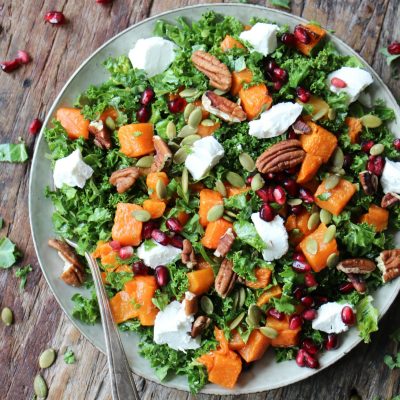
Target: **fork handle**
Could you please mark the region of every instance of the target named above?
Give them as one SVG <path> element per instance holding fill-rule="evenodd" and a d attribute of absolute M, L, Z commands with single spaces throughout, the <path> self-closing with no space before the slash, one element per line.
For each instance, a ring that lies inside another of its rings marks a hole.
<path fill-rule="evenodd" d="M 112 316 L 107 295 L 102 282 L 101 278 L 100 269 L 96 261 L 89 253 L 85 253 L 85 257 L 89 265 L 93 278 L 96 292 L 98 300 L 105 340 L 111 383 L 112 396 L 113 400 L 140 400 L 122 343 L 120 337 L 117 327 Z"/>

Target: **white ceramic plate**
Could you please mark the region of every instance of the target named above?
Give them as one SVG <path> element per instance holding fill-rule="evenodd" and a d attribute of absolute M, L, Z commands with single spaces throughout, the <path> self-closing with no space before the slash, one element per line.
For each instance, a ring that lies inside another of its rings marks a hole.
<path fill-rule="evenodd" d="M 151 36 L 155 22 L 161 18 L 173 23 L 179 16 L 195 21 L 206 11 L 213 10 L 219 13 L 237 17 L 244 23 L 252 16 L 265 17 L 280 24 L 288 24 L 292 28 L 299 23 L 305 23 L 303 19 L 283 12 L 262 7 L 243 4 L 212 4 L 188 7 L 164 13 L 141 22 L 127 29 L 107 42 L 85 61 L 69 80 L 55 101 L 43 126 L 48 126 L 58 107 L 65 105 L 71 105 L 78 95 L 91 84 L 99 84 L 107 79 L 107 74 L 101 64 L 108 56 L 116 56 L 127 53 L 137 39 Z M 49 151 L 42 132 L 37 140 L 31 169 L 29 205 L 32 234 L 37 255 L 44 275 L 59 304 L 74 324 L 87 339 L 101 351 L 105 353 L 105 345 L 100 324 L 89 326 L 72 319 L 71 312 L 73 304 L 70 299 L 77 290 L 66 285 L 59 278 L 62 267 L 61 262 L 56 253 L 47 246 L 48 239 L 55 236 L 52 226 L 52 204 L 43 194 L 46 186 L 52 185 L 52 176 L 50 163 L 44 155 Z M 360 342 L 357 330 L 353 329 L 344 335 L 341 346 L 338 350 L 325 353 L 320 360 L 321 366 L 319 370 L 300 368 L 293 361 L 276 364 L 271 350 L 249 372 L 243 373 L 235 389 L 229 390 L 210 384 L 203 389 L 203 393 L 216 394 L 239 394 L 259 392 L 284 386 L 299 381 L 312 375 L 334 363 Z M 133 371 L 144 378 L 154 381 L 158 381 L 148 362 L 138 355 L 138 337 L 132 333 L 121 333 L 122 339 Z M 365 62 L 361 60 L 375 79 L 370 91 L 374 98 L 381 98 L 396 111 L 397 120 L 400 120 L 400 110 L 393 96 L 379 77 Z M 380 289 L 374 294 L 375 304 L 378 308 L 381 316 L 385 313 L 395 298 L 400 287 L 400 280 L 397 280 Z M 163 383 L 167 386 L 188 391 L 186 377 L 176 377 Z M 359 57 L 354 51 L 339 39 L 331 35 L 331 39 L 341 53 Z M 400 132 L 400 123 L 392 123 L 392 132 Z M 400 237 L 398 233 L 396 243 L 400 246 Z"/>

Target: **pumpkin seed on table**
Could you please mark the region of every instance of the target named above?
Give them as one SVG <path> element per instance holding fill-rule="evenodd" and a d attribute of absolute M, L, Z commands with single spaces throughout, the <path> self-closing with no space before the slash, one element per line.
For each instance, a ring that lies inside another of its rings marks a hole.
<path fill-rule="evenodd" d="M 243 178 L 238 174 L 230 171 L 230 172 L 227 173 L 226 178 L 231 185 L 238 188 L 241 188 L 245 186 L 245 182 Z"/>
<path fill-rule="evenodd" d="M 197 141 L 201 139 L 201 136 L 194 134 L 192 135 L 187 136 L 181 141 L 181 145 L 184 146 L 190 146 L 194 144 Z"/>
<path fill-rule="evenodd" d="M 323 224 L 327 225 L 331 222 L 332 218 L 332 214 L 328 211 L 324 209 L 321 209 L 320 212 L 320 219 Z"/>
<path fill-rule="evenodd" d="M 4 307 L 2 310 L 1 315 L 1 319 L 3 323 L 7 326 L 10 326 L 13 322 L 13 314 L 12 310 L 8 307 Z"/>
<path fill-rule="evenodd" d="M 200 300 L 200 305 L 202 310 L 208 315 L 212 314 L 214 309 L 213 303 L 212 303 L 211 299 L 207 296 L 202 296 L 202 297 Z"/>
<path fill-rule="evenodd" d="M 255 163 L 254 161 L 248 153 L 245 152 L 239 155 L 239 161 L 240 163 L 246 171 L 250 172 L 254 171 L 255 167 Z"/>
<path fill-rule="evenodd" d="M 136 211 L 132 211 L 132 216 L 138 221 L 142 222 L 146 222 L 150 220 L 151 219 L 151 215 L 148 211 L 144 210 L 134 210 Z M 157 195 L 161 198 L 162 198 L 161 195 L 160 197 L 156 187 Z M 160 179 L 157 183 L 161 181 L 162 182 Z"/>
<path fill-rule="evenodd" d="M 230 323 L 229 328 L 231 330 L 235 329 L 242 321 L 246 314 L 247 313 L 243 312 L 240 314 Z"/>
<path fill-rule="evenodd" d="M 360 118 L 362 125 L 367 128 L 376 128 L 382 125 L 382 121 L 381 118 L 371 114 L 367 114 Z"/>
<path fill-rule="evenodd" d="M 385 148 L 384 149 L 384 145 L 380 143 L 373 145 L 370 150 L 370 154 L 374 156 L 377 156 L 383 153 Z"/>
<path fill-rule="evenodd" d="M 56 358 L 56 353 L 54 349 L 50 348 L 42 352 L 39 357 L 39 365 L 41 369 L 49 368 L 54 362 Z"/>
<path fill-rule="evenodd" d="M 333 268 L 334 267 L 338 264 L 339 260 L 339 256 L 335 253 L 333 253 L 329 255 L 327 259 L 327 265 L 329 268 Z"/>
<path fill-rule="evenodd" d="M 190 115 L 195 108 L 196 106 L 192 103 L 188 103 L 185 108 L 184 110 L 183 117 L 184 115 L 184 120 L 187 121 Z"/>
<path fill-rule="evenodd" d="M 221 204 L 217 204 L 210 209 L 207 214 L 207 218 L 208 222 L 212 222 L 217 220 L 223 216 L 224 212 L 224 206 Z"/>
<path fill-rule="evenodd" d="M 310 230 L 314 230 L 312 229 L 316 228 L 320 221 L 320 217 L 319 212 L 315 212 L 310 215 L 310 216 L 307 223 L 307 228 Z"/>
<path fill-rule="evenodd" d="M 182 138 L 184 138 L 188 136 L 193 135 L 197 133 L 198 129 L 196 126 L 196 128 L 189 125 L 184 125 L 178 134 L 177 137 Z"/>
<path fill-rule="evenodd" d="M 260 327 L 259 330 L 262 334 L 268 338 L 273 339 L 275 339 L 278 335 L 278 331 L 275 329 L 271 327 L 266 326 L 264 327 Z"/>
<path fill-rule="evenodd" d="M 217 180 L 215 183 L 215 190 L 219 192 L 223 198 L 227 196 L 227 193 L 226 188 L 224 184 L 221 180 Z"/>
<path fill-rule="evenodd" d="M 253 326 L 258 326 L 260 322 L 262 315 L 262 311 L 259 306 L 255 305 L 257 304 L 253 304 L 249 306 L 247 321 Z"/>
<path fill-rule="evenodd" d="M 187 168 L 183 168 L 181 179 L 181 184 L 183 193 L 187 193 L 188 192 L 189 184 L 189 177 Z"/>
<path fill-rule="evenodd" d="M 173 157 L 173 162 L 176 164 L 180 164 L 184 163 L 188 155 L 187 149 L 184 147 L 182 147 L 178 150 L 177 150 Z"/>
<path fill-rule="evenodd" d="M 188 124 L 191 126 L 196 128 L 200 124 L 202 117 L 202 110 L 200 107 L 196 107 L 190 114 L 188 118 Z"/>
<path fill-rule="evenodd" d="M 148 168 L 152 165 L 154 160 L 154 156 L 151 155 L 142 157 L 137 161 L 136 166 L 136 167 L 143 168 Z"/>
<path fill-rule="evenodd" d="M 339 147 L 337 147 L 333 154 L 332 159 L 332 163 L 334 167 L 342 168 L 342 167 L 344 163 L 344 154 L 341 148 Z"/>
<path fill-rule="evenodd" d="M 339 184 L 340 180 L 339 176 L 335 175 L 331 175 L 327 177 L 324 182 L 325 188 L 325 189 L 329 190 L 333 189 Z"/>
<path fill-rule="evenodd" d="M 242 306 L 244 305 L 246 298 L 246 291 L 244 287 L 241 287 L 239 291 L 239 299 L 238 308 L 244 307 Z"/>
<path fill-rule="evenodd" d="M 161 199 L 165 199 L 167 196 L 167 191 L 166 186 L 163 180 L 159 178 L 156 184 L 156 192 L 157 196 Z"/>
<path fill-rule="evenodd" d="M 38 399 L 46 399 L 48 394 L 48 388 L 46 383 L 43 377 L 39 374 L 34 378 L 33 388 L 34 386 L 34 392 Z"/>
<path fill-rule="evenodd" d="M 255 175 L 254 175 L 251 181 L 251 188 L 254 192 L 259 190 L 264 186 L 265 182 L 265 181 L 262 176 L 258 173 Z"/>
<path fill-rule="evenodd" d="M 176 126 L 174 122 L 173 121 L 169 121 L 166 128 L 166 134 L 169 140 L 173 140 L 176 136 Z"/>
<path fill-rule="evenodd" d="M 306 243 L 306 249 L 309 254 L 316 255 L 318 251 L 318 242 L 314 239 L 309 237 Z"/>
<path fill-rule="evenodd" d="M 327 229 L 325 233 L 324 234 L 323 241 L 326 245 L 328 243 L 335 238 L 336 234 L 336 226 L 334 225 L 330 225 Z"/>

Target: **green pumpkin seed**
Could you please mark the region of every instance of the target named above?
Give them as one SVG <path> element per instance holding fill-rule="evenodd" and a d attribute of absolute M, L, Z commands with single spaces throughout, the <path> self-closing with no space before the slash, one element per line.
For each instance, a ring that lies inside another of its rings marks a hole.
<path fill-rule="evenodd" d="M 239 291 L 239 299 L 238 308 L 244 307 L 242 306 L 244 305 L 246 298 L 246 291 L 244 287 L 241 287 Z"/>
<path fill-rule="evenodd" d="M 330 190 L 334 188 L 339 184 L 340 180 L 340 178 L 336 175 L 331 175 L 327 177 L 324 182 L 326 191 L 327 190 Z"/>
<path fill-rule="evenodd" d="M 184 125 L 180 131 L 177 136 L 180 138 L 184 138 L 191 135 L 196 134 L 198 129 L 189 125 Z"/>
<path fill-rule="evenodd" d="M 339 256 L 335 253 L 333 253 L 329 255 L 327 259 L 327 265 L 329 268 L 333 268 L 334 267 L 338 264 L 339 260 Z"/>
<path fill-rule="evenodd" d="M 225 95 L 223 94 L 227 93 L 227 90 L 218 89 L 214 89 L 214 93 L 215 93 L 220 96 Z"/>
<path fill-rule="evenodd" d="M 188 192 L 189 184 L 189 177 L 187 168 L 183 168 L 182 172 L 181 183 L 183 193 L 187 193 Z"/>
<path fill-rule="evenodd" d="M 299 228 L 294 228 L 294 229 L 290 231 L 290 236 L 292 239 L 296 239 L 302 237 L 303 235 Z"/>
<path fill-rule="evenodd" d="M 367 114 L 360 118 L 362 125 L 367 128 L 376 128 L 382 125 L 382 121 L 381 118 L 371 114 Z"/>
<path fill-rule="evenodd" d="M 227 193 L 226 188 L 224 184 L 221 180 L 217 180 L 215 184 L 215 190 L 219 192 L 223 198 L 227 196 Z"/>
<path fill-rule="evenodd" d="M 200 305 L 202 310 L 208 315 L 212 314 L 213 312 L 214 307 L 212 302 L 210 298 L 207 296 L 202 296 L 202 297 L 200 300 Z"/>
<path fill-rule="evenodd" d="M 228 216 L 232 217 L 233 218 L 237 218 L 237 214 L 231 211 L 227 210 L 225 210 L 225 214 Z"/>
<path fill-rule="evenodd" d="M 329 120 L 335 120 L 336 116 L 336 111 L 334 109 L 330 108 L 327 115 Z"/>
<path fill-rule="evenodd" d="M 238 188 L 241 188 L 245 186 L 245 182 L 243 178 L 238 174 L 230 171 L 230 172 L 227 173 L 226 178 L 231 185 Z"/>
<path fill-rule="evenodd" d="M 198 89 L 194 88 L 187 88 L 183 90 L 179 93 L 179 97 L 188 98 L 197 96 L 200 92 Z"/>
<path fill-rule="evenodd" d="M 167 191 L 166 186 L 163 180 L 159 178 L 156 184 L 156 192 L 157 196 L 161 199 L 165 199 L 167 196 Z"/>
<path fill-rule="evenodd" d="M 374 156 L 375 156 L 379 155 L 383 153 L 385 149 L 384 145 L 380 143 L 373 145 L 370 150 L 370 154 Z"/>
<path fill-rule="evenodd" d="M 232 299 L 233 297 L 233 303 L 232 308 L 233 312 L 236 311 L 237 307 L 238 307 L 239 299 L 239 291 L 235 291 L 233 294 Z"/>
<path fill-rule="evenodd" d="M 248 317 L 247 321 L 249 322 L 251 326 L 258 326 L 262 317 L 262 311 L 259 306 L 255 305 L 257 304 L 251 304 L 248 310 Z"/>
<path fill-rule="evenodd" d="M 262 176 L 258 173 L 257 174 L 253 176 L 253 178 L 251 182 L 251 188 L 254 192 L 259 190 L 264 186 L 265 182 L 265 181 Z"/>
<path fill-rule="evenodd" d="M 308 253 L 312 255 L 316 255 L 318 251 L 318 242 L 314 239 L 309 237 L 306 243 L 306 249 Z"/>
<path fill-rule="evenodd" d="M 328 211 L 324 209 L 321 209 L 320 214 L 320 219 L 323 224 L 327 225 L 331 222 L 332 218 L 332 214 Z"/>
<path fill-rule="evenodd" d="M 213 120 L 209 119 L 203 119 L 205 120 L 201 121 L 201 125 L 211 127 L 209 126 L 214 126 L 215 122 Z"/>
<path fill-rule="evenodd" d="M 231 330 L 235 329 L 242 321 L 246 314 L 247 313 L 243 312 L 240 314 L 230 323 L 229 328 Z"/>
<path fill-rule="evenodd" d="M 4 307 L 2 310 L 1 315 L 1 319 L 3 323 L 7 326 L 10 326 L 13 322 L 13 313 L 11 309 L 7 307 Z"/>
<path fill-rule="evenodd" d="M 169 121 L 166 128 L 166 134 L 169 140 L 173 140 L 176 136 L 176 126 L 174 122 L 173 121 Z"/>
<path fill-rule="evenodd" d="M 181 148 L 177 143 L 170 141 L 168 142 L 168 146 L 173 153 L 175 153 Z"/>
<path fill-rule="evenodd" d="M 42 376 L 39 374 L 34 378 L 34 382 L 33 384 L 34 388 L 34 392 L 38 399 L 45 399 L 47 396 L 48 392 L 48 388 L 46 383 Z"/>
<path fill-rule="evenodd" d="M 336 234 L 336 226 L 334 225 L 330 225 L 327 229 L 325 233 L 323 238 L 323 242 L 326 244 L 328 243 L 335 238 Z"/>
<path fill-rule="evenodd" d="M 245 152 L 241 154 L 240 153 L 239 160 L 240 163 L 246 171 L 250 172 L 254 171 L 255 167 L 255 163 L 254 161 L 248 153 Z"/>
<path fill-rule="evenodd" d="M 191 113 L 188 118 L 188 124 L 191 126 L 197 128 L 200 123 L 202 119 L 202 110 L 200 107 L 196 107 Z"/>
<path fill-rule="evenodd" d="M 186 137 L 181 141 L 181 145 L 184 146 L 190 146 L 194 144 L 197 141 L 201 139 L 201 136 L 194 134 Z"/>
<path fill-rule="evenodd" d="M 339 147 L 337 147 L 332 157 L 332 165 L 335 167 L 342 168 L 344 161 L 344 154 L 341 148 Z"/>
<path fill-rule="evenodd" d="M 207 214 L 207 220 L 208 222 L 212 222 L 217 220 L 223 216 L 224 212 L 224 206 L 221 204 L 217 204 L 210 209 Z"/>
<path fill-rule="evenodd" d="M 186 148 L 183 147 L 176 151 L 176 152 L 173 157 L 173 162 L 176 164 L 180 164 L 184 163 L 187 157 L 188 157 L 188 153 Z"/>
<path fill-rule="evenodd" d="M 298 198 L 293 198 L 295 199 L 290 199 L 287 201 L 288 205 L 293 206 L 301 205 L 302 204 L 302 200 Z"/>
<path fill-rule="evenodd" d="M 260 327 L 259 330 L 262 334 L 268 338 L 273 339 L 275 339 L 278 335 L 278 331 L 273 328 L 266 326 L 264 327 Z"/>
<path fill-rule="evenodd" d="M 56 353 L 54 349 L 50 348 L 42 352 L 39 357 L 39 365 L 41 369 L 49 368 L 54 362 L 56 357 Z"/>
<path fill-rule="evenodd" d="M 187 121 L 190 115 L 196 107 L 193 103 L 188 103 L 185 108 L 184 110 L 183 117 L 184 115 L 184 120 Z"/>
<path fill-rule="evenodd" d="M 108 116 L 105 121 L 106 126 L 112 131 L 114 131 L 116 129 L 116 125 L 113 119 L 109 116 Z"/>
<path fill-rule="evenodd" d="M 307 223 L 307 226 L 309 230 L 312 230 L 316 228 L 320 221 L 320 217 L 319 212 L 315 212 L 310 215 L 310 216 Z"/>
<path fill-rule="evenodd" d="M 227 221 L 233 223 L 234 221 L 235 220 L 227 215 L 223 215 L 222 218 Z"/>
<path fill-rule="evenodd" d="M 146 222 L 150 220 L 151 219 L 151 215 L 148 211 L 144 210 L 134 210 L 136 211 L 132 211 L 132 216 L 138 221 L 142 222 Z M 161 181 L 162 182 L 160 179 L 159 182 Z M 161 198 L 160 195 L 159 197 Z M 157 193 L 158 195 L 158 192 Z"/>
<path fill-rule="evenodd" d="M 148 168 L 152 165 L 154 160 L 154 156 L 151 155 L 142 157 L 137 161 L 136 166 L 136 167 L 143 168 Z"/>

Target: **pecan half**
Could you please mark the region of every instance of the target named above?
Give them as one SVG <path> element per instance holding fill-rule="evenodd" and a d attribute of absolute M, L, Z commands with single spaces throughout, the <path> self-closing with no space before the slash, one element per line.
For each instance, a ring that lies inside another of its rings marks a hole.
<path fill-rule="evenodd" d="M 191 242 L 189 240 L 185 239 L 183 242 L 183 247 L 181 255 L 181 259 L 182 263 L 186 265 L 188 269 L 193 269 L 194 266 L 197 265 L 197 261 L 195 255 Z"/>
<path fill-rule="evenodd" d="M 185 291 L 184 306 L 185 314 L 188 315 L 192 315 L 197 313 L 198 309 L 198 296 L 197 296 L 193 293 L 189 291 L 187 291 L 186 293 Z"/>
<path fill-rule="evenodd" d="M 307 134 L 311 133 L 311 129 L 308 124 L 301 120 L 297 120 L 292 126 L 293 129 L 296 134 Z"/>
<path fill-rule="evenodd" d="M 153 164 L 151 166 L 150 171 L 153 172 L 159 172 L 163 170 L 167 161 L 171 159 L 172 155 L 172 153 L 168 146 L 160 136 L 153 136 L 153 143 L 155 148 L 156 154 L 154 158 Z"/>
<path fill-rule="evenodd" d="M 400 201 L 400 195 L 392 192 L 391 192 L 384 195 L 381 201 L 381 207 L 384 208 L 388 208 L 397 203 Z"/>
<path fill-rule="evenodd" d="M 294 139 L 282 141 L 270 147 L 259 156 L 256 162 L 256 166 L 259 172 L 264 174 L 270 172 L 274 173 L 293 168 L 295 166 L 301 163 L 305 157 L 305 153 L 299 140 Z"/>
<path fill-rule="evenodd" d="M 387 282 L 399 276 L 400 274 L 400 249 L 393 249 L 391 250 L 386 250 L 382 251 L 377 259 L 376 259 L 378 267 L 382 272 L 382 276 L 383 282 Z"/>
<path fill-rule="evenodd" d="M 350 274 L 352 273 L 348 274 L 348 280 L 352 283 L 355 290 L 360 293 L 365 293 L 367 290 L 367 286 L 365 281 L 362 275 L 360 274 Z"/>
<path fill-rule="evenodd" d="M 200 335 L 209 326 L 211 322 L 211 318 L 204 316 L 201 316 L 197 317 L 192 326 L 191 333 L 191 337 L 195 338 L 196 337 Z"/>
<path fill-rule="evenodd" d="M 204 109 L 214 115 L 215 115 L 228 122 L 232 122 L 237 123 L 244 121 L 247 117 L 241 106 L 238 104 L 233 102 L 222 96 L 218 95 L 212 91 L 208 91 L 203 94 L 202 99 L 202 104 Z"/>
<path fill-rule="evenodd" d="M 229 260 L 225 258 L 222 262 L 218 273 L 215 280 L 215 289 L 218 294 L 224 299 L 232 290 L 237 280 L 237 274 L 233 270 L 233 263 Z"/>
<path fill-rule="evenodd" d="M 94 144 L 98 147 L 102 149 L 110 149 L 112 145 L 110 133 L 108 129 L 101 120 L 96 120 L 98 121 L 91 121 L 88 128 L 89 132 L 93 135 L 94 135 Z"/>
<path fill-rule="evenodd" d="M 85 269 L 83 265 L 75 252 L 73 248 L 66 243 L 60 240 L 55 239 L 51 239 L 47 242 L 49 246 L 57 250 L 60 257 L 65 263 L 64 270 L 60 277 L 67 284 L 73 286 L 80 286 L 84 282 L 85 278 Z"/>
<path fill-rule="evenodd" d="M 113 172 L 109 180 L 110 184 L 117 187 L 117 193 L 123 193 L 127 191 L 131 186 L 133 186 L 140 174 L 140 169 L 136 167 L 129 167 Z"/>
<path fill-rule="evenodd" d="M 378 177 L 374 174 L 369 171 L 364 171 L 360 173 L 359 174 L 359 179 L 362 187 L 364 191 L 367 195 L 370 195 L 375 194 L 378 188 Z"/>
<path fill-rule="evenodd" d="M 193 52 L 191 59 L 196 68 L 207 76 L 210 80 L 210 85 L 218 89 L 225 91 L 229 90 L 231 86 L 232 82 L 232 77 L 231 73 L 226 65 L 220 61 L 214 56 L 209 53 L 200 50 Z"/>
<path fill-rule="evenodd" d="M 376 264 L 372 261 L 368 259 L 362 258 L 356 258 L 352 259 L 347 259 L 343 260 L 338 263 L 336 268 L 341 271 L 347 274 L 367 274 L 374 271 L 376 268 Z"/>
<path fill-rule="evenodd" d="M 214 255 L 217 257 L 224 257 L 227 255 L 231 248 L 233 244 L 235 239 L 235 235 L 232 229 L 230 227 L 220 239 L 218 243 L 217 249 L 215 250 Z"/>

